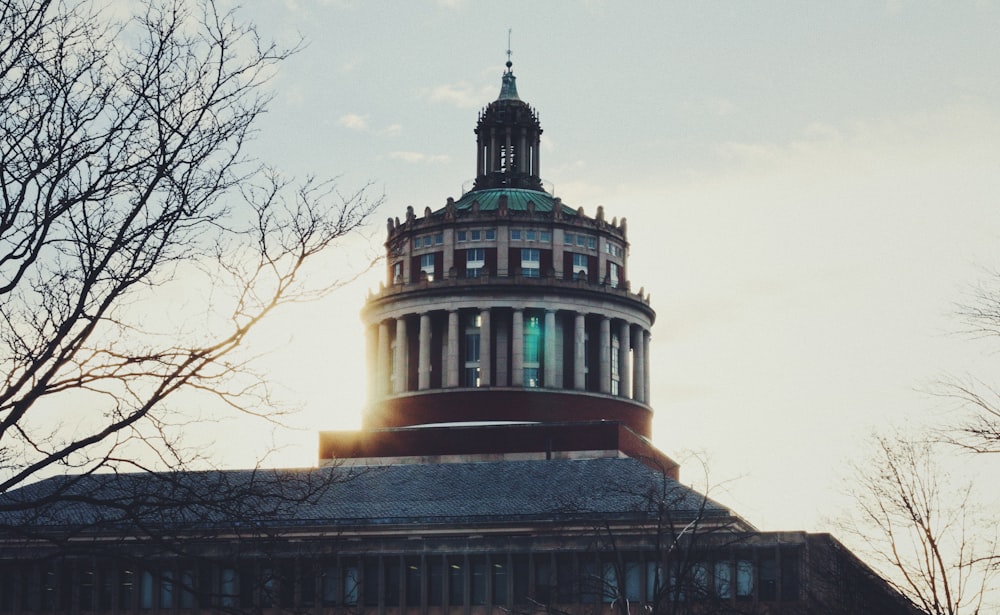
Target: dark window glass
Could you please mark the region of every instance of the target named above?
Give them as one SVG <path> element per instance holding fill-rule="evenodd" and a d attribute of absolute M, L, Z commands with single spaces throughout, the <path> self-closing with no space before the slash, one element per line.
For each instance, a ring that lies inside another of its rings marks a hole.
<path fill-rule="evenodd" d="M 89 611 L 93 610 L 94 604 L 94 595 L 96 575 L 95 570 L 86 568 L 80 571 L 79 606 L 82 611 Z M 7 610 L 6 600 L 7 596 L 4 589 L 9 580 L 5 578 L 0 580 L 0 609 Z M 0 573 L 5 577 L 9 574 L 5 571 Z"/>
<path fill-rule="evenodd" d="M 513 604 L 523 604 L 528 601 L 529 593 L 529 562 L 527 556 L 520 555 L 512 557 L 513 595 Z"/>
<path fill-rule="evenodd" d="M 321 571 L 321 602 L 322 606 L 336 606 L 338 603 L 338 589 L 340 586 L 340 571 L 334 564 L 330 563 L 324 565 Z"/>
<path fill-rule="evenodd" d="M 464 604 L 465 578 L 465 570 L 464 563 L 459 559 L 449 561 L 448 583 L 449 585 L 449 605 L 456 606 Z"/>
<path fill-rule="evenodd" d="M 253 567 L 249 565 L 245 565 L 240 568 L 239 573 L 239 585 L 238 594 L 240 607 L 245 608 L 249 608 L 253 606 L 254 592 L 256 580 Z"/>
<path fill-rule="evenodd" d="M 492 579 L 491 578 L 492 588 L 492 604 L 502 606 L 506 605 L 508 601 L 508 566 L 505 559 L 501 559 L 492 561 L 491 569 Z"/>
<path fill-rule="evenodd" d="M 557 557 L 557 602 L 565 604 L 575 602 L 575 576 L 573 555 L 563 554 Z"/>
<path fill-rule="evenodd" d="M 407 562 L 406 567 L 406 602 L 407 606 L 421 606 L 422 567 L 419 560 L 412 560 Z"/>
<path fill-rule="evenodd" d="M 603 595 L 603 579 L 598 573 L 597 563 L 591 558 L 587 558 L 580 562 L 580 572 L 581 602 L 588 604 L 593 604 L 598 602 L 598 598 Z"/>
<path fill-rule="evenodd" d="M 471 604 L 476 605 L 482 605 L 486 604 L 486 591 L 487 565 L 484 558 L 475 558 L 470 562 L 471 570 L 470 596 Z"/>
<path fill-rule="evenodd" d="M 119 571 L 119 580 L 118 605 L 120 609 L 131 609 L 133 604 L 135 580 L 135 573 L 131 568 L 126 568 Z"/>
<path fill-rule="evenodd" d="M 401 573 L 399 561 L 394 558 L 384 561 L 385 579 L 384 593 L 385 601 L 385 606 L 399 606 L 400 602 L 400 593 Z"/>
<path fill-rule="evenodd" d="M 792 550 L 783 550 L 781 553 L 781 596 L 782 600 L 794 601 L 799 599 L 799 557 L 797 552 Z"/>
<path fill-rule="evenodd" d="M 758 586 L 758 599 L 762 601 L 774 601 L 777 597 L 777 566 L 774 551 L 762 553 L 759 563 Z"/>
<path fill-rule="evenodd" d="M 180 579 L 180 607 L 184 609 L 193 609 L 196 605 L 196 577 L 194 569 L 186 569 L 181 572 Z"/>
<path fill-rule="evenodd" d="M 552 581 L 550 557 L 546 554 L 536 557 L 535 562 L 535 599 L 542 604 L 548 604 L 552 598 Z"/>
<path fill-rule="evenodd" d="M 377 606 L 379 597 L 379 568 L 377 560 L 365 560 L 364 565 L 363 589 L 364 593 L 364 604 L 367 606 Z"/>
<path fill-rule="evenodd" d="M 429 572 L 428 593 L 428 602 L 429 606 L 442 606 L 443 602 L 444 572 L 444 564 L 440 558 L 436 557 L 428 563 Z"/>

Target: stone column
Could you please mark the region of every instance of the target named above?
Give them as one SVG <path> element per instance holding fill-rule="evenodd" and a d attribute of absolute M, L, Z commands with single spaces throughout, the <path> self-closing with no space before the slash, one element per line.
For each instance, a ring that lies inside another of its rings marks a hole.
<path fill-rule="evenodd" d="M 431 364 L 431 318 L 429 312 L 425 312 L 420 315 L 419 326 L 419 343 L 418 390 L 425 390 L 430 388 Z"/>
<path fill-rule="evenodd" d="M 376 396 L 380 398 L 385 396 L 391 390 L 389 381 L 391 370 L 390 362 L 392 359 L 390 355 L 391 342 L 388 321 L 383 321 L 378 324 L 377 359 L 376 358 L 377 366 L 375 375 L 376 381 L 375 388 Z"/>
<path fill-rule="evenodd" d="M 459 312 L 456 310 L 449 310 L 448 315 L 448 327 L 446 357 L 444 364 L 445 375 L 444 386 L 451 388 L 459 386 L 460 361 L 459 350 Z"/>
<path fill-rule="evenodd" d="M 523 367 L 524 347 L 523 310 L 515 308 L 513 311 L 512 328 L 512 352 L 511 363 L 512 367 L 511 382 L 511 386 L 520 387 L 524 386 L 524 371 Z"/>
<path fill-rule="evenodd" d="M 491 343 L 490 309 L 486 308 L 481 311 L 480 318 L 480 356 L 479 360 L 480 372 L 480 386 L 486 387 L 491 385 L 491 360 L 492 354 Z"/>
<path fill-rule="evenodd" d="M 585 314 L 581 313 L 576 313 L 575 317 L 574 338 L 574 388 L 580 390 L 586 389 L 586 343 L 585 320 Z"/>
<path fill-rule="evenodd" d="M 544 364 L 543 373 L 543 386 L 551 388 L 556 387 L 556 319 L 554 310 L 546 310 L 544 317 L 544 328 L 542 333 L 544 342 L 544 351 L 543 360 Z"/>
<path fill-rule="evenodd" d="M 393 385 L 393 393 L 399 393 L 406 391 L 407 387 L 408 370 L 407 363 L 407 330 L 405 317 L 401 317 L 396 320 L 396 344 L 394 362 L 395 379 Z"/>
<path fill-rule="evenodd" d="M 599 392 L 607 394 L 611 393 L 611 335 L 610 318 L 606 317 L 602 317 L 600 322 L 599 359 Z"/>
<path fill-rule="evenodd" d="M 631 333 L 631 325 L 626 321 L 622 321 L 620 325 L 619 336 L 619 395 L 626 398 L 631 398 L 631 364 L 630 357 Z"/>
<path fill-rule="evenodd" d="M 644 331 L 640 325 L 636 331 L 633 342 L 633 353 L 635 361 L 633 372 L 633 399 L 640 402 L 645 402 L 645 384 L 644 380 L 645 372 L 645 349 L 643 341 Z"/>
<path fill-rule="evenodd" d="M 649 405 L 651 397 L 650 395 L 651 381 L 650 374 L 651 370 L 650 367 L 651 363 L 650 356 L 650 346 L 651 334 L 648 329 L 643 329 L 643 353 L 645 358 L 643 378 L 644 382 L 644 394 L 643 401 Z"/>

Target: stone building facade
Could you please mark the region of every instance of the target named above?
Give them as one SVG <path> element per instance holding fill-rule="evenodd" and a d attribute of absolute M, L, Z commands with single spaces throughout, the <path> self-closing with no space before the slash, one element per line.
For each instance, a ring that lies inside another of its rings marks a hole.
<path fill-rule="evenodd" d="M 697 613 L 912 615 L 920 612 L 828 534 L 759 531 L 727 507 L 679 482 L 679 465 L 651 444 L 650 339 L 655 316 L 647 294 L 629 279 L 627 221 L 570 207 L 542 187 L 539 120 L 534 110 L 519 97 L 509 61 L 499 96 L 480 113 L 476 129 L 476 175 L 472 190 L 418 216 L 412 208 L 387 223 L 385 280 L 363 306 L 369 383 L 362 430 L 321 432 L 319 468 L 296 470 L 247 470 L 70 476 L 49 479 L 0 497 L 0 614 L 240 613 L 338 615 L 611 615 Z"/>

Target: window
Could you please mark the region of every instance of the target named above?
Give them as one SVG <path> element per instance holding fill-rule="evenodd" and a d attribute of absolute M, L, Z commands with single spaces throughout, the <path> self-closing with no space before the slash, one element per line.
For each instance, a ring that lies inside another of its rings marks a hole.
<path fill-rule="evenodd" d="M 664 590 L 663 575 L 663 570 L 657 561 L 646 561 L 646 601 L 651 603 L 655 601 L 659 595 Z"/>
<path fill-rule="evenodd" d="M 443 606 L 444 571 L 444 565 L 439 557 L 429 562 L 428 603 L 429 606 Z"/>
<path fill-rule="evenodd" d="M 736 594 L 737 598 L 748 598 L 752 596 L 753 588 L 753 565 L 751 561 L 745 560 L 739 560 L 736 565 Z"/>
<path fill-rule="evenodd" d="M 399 284 L 403 282 L 403 262 L 397 262 L 393 264 L 393 269 L 392 282 L 395 284 Z"/>
<path fill-rule="evenodd" d="M 535 241 L 537 237 L 537 232 L 534 230 L 527 230 L 525 233 L 525 239 L 528 241 Z"/>
<path fill-rule="evenodd" d="M 470 233 L 470 240 L 473 241 L 480 241 L 482 238 L 482 232 L 479 230 L 471 230 Z"/>
<path fill-rule="evenodd" d="M 365 559 L 363 565 L 363 598 L 365 606 L 378 606 L 379 598 L 379 568 L 378 561 L 373 559 Z"/>
<path fill-rule="evenodd" d="M 153 609 L 154 594 L 153 577 L 151 571 L 143 571 L 139 577 L 139 609 Z"/>
<path fill-rule="evenodd" d="M 548 554 L 540 554 L 535 561 L 535 600 L 540 603 L 547 604 L 552 600 L 552 588 L 551 562 Z"/>
<path fill-rule="evenodd" d="M 343 566 L 342 604 L 351 606 L 356 605 L 358 600 L 359 580 L 360 579 L 358 567 L 355 563 Z"/>
<path fill-rule="evenodd" d="M 519 229 L 511 229 L 510 232 L 510 239 L 513 240 L 521 240 L 522 236 L 522 231 Z"/>
<path fill-rule="evenodd" d="M 541 386 L 539 375 L 540 359 L 540 350 L 542 334 L 541 322 L 539 316 L 530 316 L 524 319 L 523 381 L 525 387 L 534 388 Z"/>
<path fill-rule="evenodd" d="M 443 233 L 438 233 L 434 235 L 434 244 L 437 245 L 442 245 L 443 243 Z"/>
<path fill-rule="evenodd" d="M 476 315 L 471 321 L 465 332 L 465 379 L 464 386 L 469 387 L 479 387 L 480 381 L 480 316 Z"/>
<path fill-rule="evenodd" d="M 758 589 L 758 599 L 762 601 L 774 601 L 777 597 L 777 564 L 773 550 L 771 553 L 762 553 L 759 562 Z"/>
<path fill-rule="evenodd" d="M 704 563 L 698 562 L 691 565 L 690 575 L 691 599 L 702 599 L 706 596 L 708 588 L 708 565 Z"/>
<path fill-rule="evenodd" d="M 485 239 L 489 241 L 496 240 L 496 229 L 486 229 L 484 232 Z"/>
<path fill-rule="evenodd" d="M 464 242 L 467 241 L 467 231 L 461 230 L 457 231 L 456 232 L 456 241 L 460 242 Z"/>
<path fill-rule="evenodd" d="M 716 595 L 721 598 L 727 599 L 732 597 L 732 566 L 730 561 L 722 561 L 716 562 L 714 570 L 714 590 Z"/>
<path fill-rule="evenodd" d="M 400 564 L 397 558 L 387 558 L 384 564 L 384 585 L 383 589 L 385 606 L 400 606 L 400 589 L 401 575 Z"/>
<path fill-rule="evenodd" d="M 470 563 L 471 572 L 470 593 L 470 601 L 472 605 L 482 605 L 486 604 L 486 597 L 487 565 L 484 557 L 476 557 Z"/>
<path fill-rule="evenodd" d="M 608 242 L 605 244 L 606 248 L 606 252 L 611 255 L 617 257 L 621 257 L 623 253 L 622 247 L 612 243 Z"/>
<path fill-rule="evenodd" d="M 118 603 L 121 609 L 132 608 L 132 602 L 134 593 L 135 579 L 135 572 L 130 569 L 123 569 L 119 571 L 119 588 Z"/>
<path fill-rule="evenodd" d="M 610 355 L 611 367 L 611 395 L 619 395 L 621 388 L 620 386 L 621 380 L 619 356 L 621 346 L 618 334 L 612 334 L 611 339 L 611 351 Z"/>
<path fill-rule="evenodd" d="M 576 245 L 581 247 L 585 247 L 587 242 L 587 237 L 584 235 L 576 235 Z"/>
<path fill-rule="evenodd" d="M 572 255 L 573 269 L 573 276 L 575 277 L 581 273 L 586 277 L 588 274 L 588 255 L 575 253 Z"/>
<path fill-rule="evenodd" d="M 575 240 L 575 237 L 573 233 L 564 233 L 564 243 L 567 245 L 573 245 Z"/>
<path fill-rule="evenodd" d="M 620 276 L 620 266 L 615 263 L 609 263 L 609 269 L 608 284 L 613 287 L 617 288 L 619 286 Z"/>
<path fill-rule="evenodd" d="M 233 568 L 223 568 L 220 572 L 219 591 L 220 595 L 219 604 L 223 607 L 233 607 L 237 606 L 237 571 Z"/>
<path fill-rule="evenodd" d="M 180 605 L 181 609 L 190 609 L 194 608 L 196 603 L 195 596 L 196 587 L 195 584 L 195 572 L 191 569 L 186 569 L 181 572 Z"/>
<path fill-rule="evenodd" d="M 421 272 L 425 273 L 428 281 L 433 281 L 434 279 L 435 268 L 434 264 L 435 256 L 433 252 L 428 254 L 424 254 L 420 256 L 420 266 Z"/>
<path fill-rule="evenodd" d="M 485 249 L 481 248 L 471 248 L 466 251 L 466 278 L 476 278 L 480 277 L 482 270 L 485 265 Z"/>
<path fill-rule="evenodd" d="M 465 575 L 465 571 L 463 563 L 460 559 L 449 561 L 448 581 L 449 587 L 449 605 L 464 605 Z"/>
<path fill-rule="evenodd" d="M 601 579 L 603 598 L 604 603 L 613 603 L 617 597 L 619 588 L 617 574 L 613 563 L 605 561 L 601 563 L 602 569 L 602 575 Z"/>
<path fill-rule="evenodd" d="M 570 553 L 561 553 L 556 555 L 556 601 L 561 604 L 568 604 L 573 603 L 576 599 L 576 582 L 577 576 L 574 569 L 574 555 Z"/>
<path fill-rule="evenodd" d="M 160 608 L 167 609 L 172 609 L 174 604 L 174 593 L 173 572 L 168 570 L 162 573 L 160 581 Z"/>
<path fill-rule="evenodd" d="M 525 277 L 540 277 L 540 251 L 537 249 L 525 248 L 521 250 L 521 274 Z"/>
<path fill-rule="evenodd" d="M 419 560 L 407 561 L 406 572 L 406 605 L 412 607 L 421 605 L 421 597 L 422 569 Z"/>
<path fill-rule="evenodd" d="M 797 551 L 785 549 L 781 551 L 781 596 L 782 600 L 797 600 L 799 597 L 799 567 L 798 563 L 799 557 Z"/>
<path fill-rule="evenodd" d="M 595 237 L 588 237 L 587 240 L 587 247 L 592 250 L 596 250 L 597 248 L 597 241 Z"/>
<path fill-rule="evenodd" d="M 491 566 L 492 582 L 492 604 L 497 605 L 506 605 L 508 601 L 507 581 L 508 577 L 508 567 L 506 562 L 502 562 L 494 561 Z"/>
<path fill-rule="evenodd" d="M 552 236 L 551 231 L 539 231 L 539 239 L 541 242 L 550 243 Z"/>

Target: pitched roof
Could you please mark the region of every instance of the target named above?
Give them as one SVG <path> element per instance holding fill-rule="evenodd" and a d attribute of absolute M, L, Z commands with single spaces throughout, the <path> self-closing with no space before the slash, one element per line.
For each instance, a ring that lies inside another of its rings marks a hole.
<path fill-rule="evenodd" d="M 184 527 L 219 526 L 248 523 L 267 527 L 328 525 L 346 528 L 393 524 L 483 524 L 594 518 L 644 518 L 663 504 L 677 519 L 701 514 L 718 518 L 733 515 L 728 509 L 631 457 L 579 460 L 511 461 L 468 463 L 440 463 L 285 470 L 245 470 L 151 474 L 108 474 L 51 478 L 0 497 L 0 527 L 13 528 L 27 524 L 36 530 L 44 528 L 90 527 L 121 530 L 138 523 Z M 18 509 L 18 503 L 44 502 L 43 506 Z"/>

